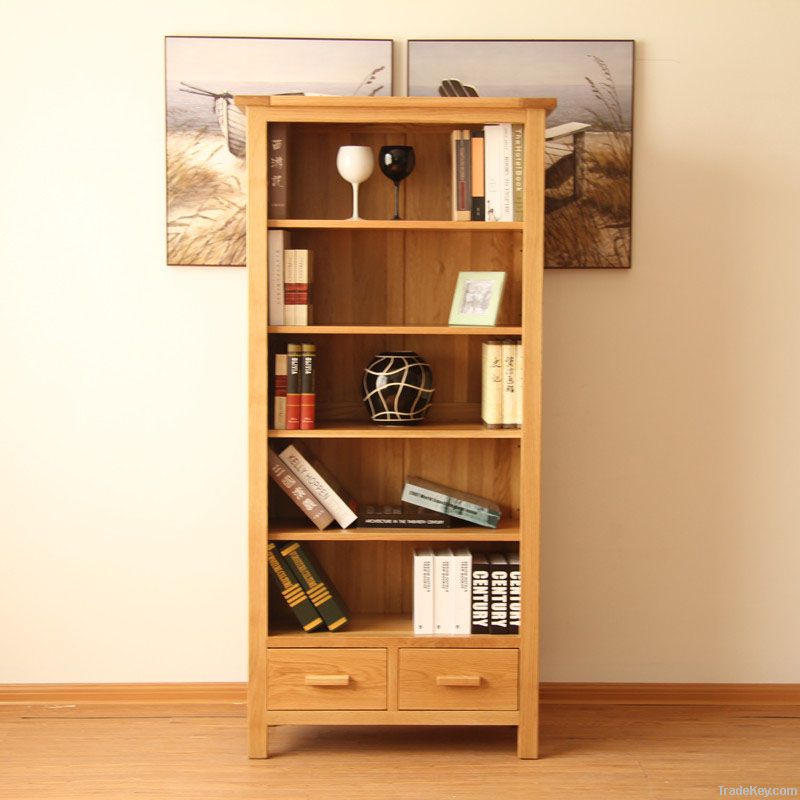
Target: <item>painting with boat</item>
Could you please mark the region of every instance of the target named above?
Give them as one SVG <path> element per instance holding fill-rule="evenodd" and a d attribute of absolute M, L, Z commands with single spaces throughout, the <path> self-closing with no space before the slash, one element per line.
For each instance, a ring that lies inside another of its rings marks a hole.
<path fill-rule="evenodd" d="M 245 264 L 245 117 L 233 103 L 234 94 L 312 94 L 376 96 L 392 94 L 392 40 L 363 39 L 304 39 L 170 36 L 165 38 L 166 91 L 167 253 L 168 265 L 217 266 L 239 266 Z"/>

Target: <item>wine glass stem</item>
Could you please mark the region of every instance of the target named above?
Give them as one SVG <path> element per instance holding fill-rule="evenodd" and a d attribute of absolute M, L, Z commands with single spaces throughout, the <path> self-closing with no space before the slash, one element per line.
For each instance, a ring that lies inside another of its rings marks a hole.
<path fill-rule="evenodd" d="M 360 219 L 358 211 L 358 203 L 359 183 L 352 183 L 353 191 L 353 211 L 351 219 L 355 220 Z"/>
<path fill-rule="evenodd" d="M 398 181 L 394 181 L 395 195 L 395 208 L 393 220 L 400 220 L 399 209 L 399 191 L 400 185 Z"/>

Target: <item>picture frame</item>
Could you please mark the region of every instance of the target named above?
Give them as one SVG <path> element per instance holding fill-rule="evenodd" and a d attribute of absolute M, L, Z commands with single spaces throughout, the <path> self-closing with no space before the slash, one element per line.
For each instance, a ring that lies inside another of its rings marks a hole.
<path fill-rule="evenodd" d="M 449 319 L 449 326 L 495 326 L 505 284 L 506 271 L 460 271 L 456 284 Z"/>
<path fill-rule="evenodd" d="M 407 46 L 407 83 L 409 96 L 556 97 L 559 106 L 547 117 L 545 136 L 545 268 L 622 269 L 631 268 L 635 41 L 630 39 L 411 39 Z"/>
<path fill-rule="evenodd" d="M 166 257 L 168 266 L 245 266 L 246 229 L 245 116 L 233 101 L 234 94 L 319 94 L 345 96 L 391 96 L 393 92 L 393 40 L 387 39 L 303 38 L 212 36 L 168 36 L 164 38 L 166 158 Z"/>

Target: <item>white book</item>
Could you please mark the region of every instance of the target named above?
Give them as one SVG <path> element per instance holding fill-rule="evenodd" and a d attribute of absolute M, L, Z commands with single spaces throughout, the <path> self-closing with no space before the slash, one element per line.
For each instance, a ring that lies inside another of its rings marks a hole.
<path fill-rule="evenodd" d="M 430 548 L 414 549 L 413 556 L 413 630 L 415 634 L 434 634 L 434 554 Z"/>
<path fill-rule="evenodd" d="M 285 325 L 284 302 L 284 251 L 290 247 L 290 232 L 278 229 L 268 230 L 268 283 L 269 287 L 268 310 L 268 324 L 273 325 Z"/>
<path fill-rule="evenodd" d="M 484 177 L 485 181 L 485 220 L 490 221 L 513 221 L 513 158 L 512 131 L 510 123 L 484 125 L 485 155 Z"/>
<path fill-rule="evenodd" d="M 500 341 L 488 341 L 482 343 L 482 380 L 481 415 L 484 422 L 489 428 L 502 428 L 502 349 Z"/>
<path fill-rule="evenodd" d="M 311 463 L 298 449 L 295 445 L 290 445 L 278 455 L 281 459 L 292 472 L 317 499 L 334 518 L 342 528 L 346 528 L 356 522 L 357 516 L 342 496 L 343 490 L 337 485 L 335 489 L 331 484 L 333 477 L 321 474 L 322 467 L 317 462 Z"/>
<path fill-rule="evenodd" d="M 464 547 L 455 548 L 452 559 L 451 578 L 453 586 L 453 633 L 462 635 L 471 633 L 471 588 L 472 556 L 470 551 Z"/>
<path fill-rule="evenodd" d="M 453 602 L 454 598 L 452 570 L 453 562 L 453 552 L 449 547 L 435 552 L 434 557 L 434 633 L 441 635 L 449 635 L 453 633 L 454 627 L 454 613 Z"/>
<path fill-rule="evenodd" d="M 524 373 L 523 344 L 519 341 L 516 345 L 515 360 L 515 371 L 514 378 L 515 384 L 514 388 L 515 402 L 515 426 L 521 429 L 523 420 L 523 399 Z"/>
<path fill-rule="evenodd" d="M 517 413 L 515 392 L 516 386 L 516 370 L 515 366 L 516 344 L 513 340 L 502 341 L 502 428 L 514 428 Z"/>
<path fill-rule="evenodd" d="M 287 304 L 287 299 L 294 299 L 287 297 L 287 286 L 296 284 L 297 280 L 297 250 L 286 250 L 284 253 L 284 296 L 283 304 L 284 310 L 284 325 L 296 325 L 296 304 L 293 302 Z"/>

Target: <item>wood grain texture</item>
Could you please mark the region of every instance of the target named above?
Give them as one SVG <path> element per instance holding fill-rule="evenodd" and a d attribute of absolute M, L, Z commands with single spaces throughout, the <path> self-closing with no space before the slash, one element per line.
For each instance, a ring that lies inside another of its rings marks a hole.
<path fill-rule="evenodd" d="M 541 479 L 542 315 L 544 216 L 544 140 L 545 112 L 540 110 L 527 111 L 525 127 L 525 173 L 523 207 L 526 223 L 522 238 L 523 277 L 522 282 L 522 322 L 524 330 L 524 364 L 523 419 L 520 457 L 521 503 L 519 512 L 521 536 L 520 548 L 521 592 L 522 602 L 520 626 L 520 722 L 518 730 L 518 755 L 522 758 L 536 758 L 538 753 L 539 618 Z"/>
<path fill-rule="evenodd" d="M 264 224 L 267 214 L 267 124 L 263 109 L 252 108 L 247 111 L 247 170 L 248 192 L 247 219 L 248 309 L 248 483 L 249 500 L 248 543 L 249 583 L 248 732 L 248 751 L 252 758 L 267 758 L 266 696 L 267 577 L 264 562 L 265 558 L 268 513 L 266 485 L 267 481 L 267 413 L 268 383 L 267 362 L 268 346 L 265 322 L 267 318 L 268 297 L 267 278 L 267 230 Z"/>
<path fill-rule="evenodd" d="M 400 648 L 399 656 L 398 707 L 405 710 L 516 710 L 518 706 L 518 651 L 514 649 L 412 649 Z"/>
<path fill-rule="evenodd" d="M 268 710 L 350 710 L 387 709 L 387 655 L 385 649 L 352 649 L 290 649 L 274 650 L 270 653 L 268 675 Z"/>
<path fill-rule="evenodd" d="M 326 725 L 274 727 L 270 732 L 271 760 L 251 763 L 244 756 L 248 731 L 243 704 L 133 705 L 80 703 L 72 706 L 34 705 L 0 706 L 0 797 L 16 800 L 76 800 L 130 798 L 197 800 L 303 800 L 323 797 L 327 800 L 414 800 L 443 797 L 443 787 L 460 800 L 486 800 L 487 788 L 505 800 L 562 800 L 566 797 L 590 797 L 599 800 L 689 800 L 720 797 L 719 786 L 797 787 L 800 756 L 800 707 L 705 707 L 554 705 L 541 708 L 542 758 L 537 762 L 519 761 L 512 756 L 515 734 L 512 727 L 447 727 L 393 722 L 393 727 Z M 450 713 L 432 712 L 439 721 Z"/>
<path fill-rule="evenodd" d="M 380 109 L 398 110 L 414 112 L 413 122 L 419 122 L 422 110 L 425 120 L 429 120 L 429 114 L 434 111 L 463 109 L 470 110 L 478 108 L 482 111 L 535 108 L 549 111 L 555 109 L 557 102 L 555 98 L 484 97 L 475 98 L 373 97 L 338 97 L 330 96 L 314 97 L 283 95 L 235 95 L 234 100 L 237 106 L 244 109 L 250 106 L 266 106 L 274 108 L 295 108 L 306 109 L 311 108 L 338 109 L 347 111 L 358 110 L 374 111 Z"/>

